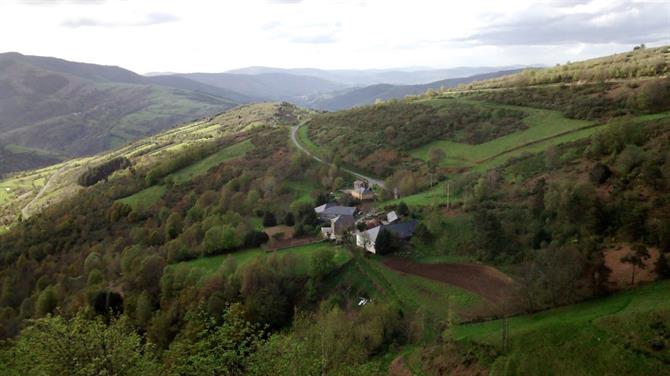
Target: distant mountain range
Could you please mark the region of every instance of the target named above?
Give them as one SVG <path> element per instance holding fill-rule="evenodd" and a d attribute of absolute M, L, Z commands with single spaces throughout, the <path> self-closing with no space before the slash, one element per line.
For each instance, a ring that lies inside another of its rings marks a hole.
<path fill-rule="evenodd" d="M 256 75 L 278 73 L 315 77 L 349 86 L 366 86 L 378 84 L 409 85 L 425 84 L 447 79 L 466 77 L 501 71 L 521 69 L 529 66 L 513 65 L 512 66 L 490 67 L 459 67 L 443 69 L 413 68 L 385 69 L 350 70 L 325 70 L 310 68 L 301 68 L 289 69 L 266 67 L 250 67 L 232 70 L 225 72 L 233 74 Z"/>
<path fill-rule="evenodd" d="M 401 98 L 407 95 L 420 93 L 431 88 L 447 87 L 516 72 L 493 67 L 455 68 L 450 69 L 350 70 L 291 69 L 253 67 L 220 73 L 168 73 L 141 75 L 119 67 L 72 62 L 50 57 L 27 56 L 17 53 L 2 53 L 0 57 L 0 174 L 12 171 L 37 167 L 68 158 L 97 153 L 158 132 L 183 122 L 220 113 L 240 104 L 269 101 L 286 101 L 320 110 L 338 110 L 372 103 L 377 99 Z"/>
<path fill-rule="evenodd" d="M 511 74 L 521 71 L 520 69 L 500 71 L 459 78 L 452 78 L 419 85 L 398 85 L 382 84 L 372 85 L 360 88 L 349 89 L 325 95 L 308 96 L 296 101 L 300 105 L 316 109 L 332 111 L 347 109 L 357 106 L 372 104 L 378 99 L 382 100 L 397 99 L 403 98 L 408 95 L 414 95 L 423 93 L 430 89 L 436 89 L 454 87 L 460 84 L 467 84 L 476 81 L 489 79 Z"/>
<path fill-rule="evenodd" d="M 261 100 L 278 101 L 291 101 L 302 96 L 339 90 L 347 87 L 347 85 L 330 81 L 317 77 L 284 73 L 262 73 L 253 75 L 225 73 L 188 73 L 186 74 L 176 74 L 172 76 L 161 76 L 165 77 L 181 77 L 209 85 L 228 89 L 250 97 L 254 97 Z"/>

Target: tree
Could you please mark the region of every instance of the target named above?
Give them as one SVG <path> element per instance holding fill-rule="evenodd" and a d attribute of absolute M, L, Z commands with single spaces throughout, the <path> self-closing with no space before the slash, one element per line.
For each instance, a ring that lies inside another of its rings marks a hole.
<path fill-rule="evenodd" d="M 150 295 L 147 291 L 143 291 L 139 296 L 136 304 L 135 313 L 135 318 L 137 322 L 140 326 L 144 327 L 148 324 L 153 312 L 153 306 Z"/>
<path fill-rule="evenodd" d="M 310 259 L 310 276 L 316 280 L 320 280 L 324 278 L 330 271 L 334 269 L 336 264 L 334 260 L 335 252 L 330 248 L 316 250 L 311 256 Z"/>
<path fill-rule="evenodd" d="M 285 225 L 289 226 L 293 226 L 295 223 L 295 219 L 293 213 L 290 211 L 288 211 L 285 216 L 283 221 Z"/>
<path fill-rule="evenodd" d="M 655 265 L 655 270 L 658 279 L 666 279 L 670 278 L 670 263 L 669 263 L 666 255 L 662 252 L 661 252 L 657 261 Z"/>
<path fill-rule="evenodd" d="M 54 311 L 58 304 L 58 299 L 55 290 L 53 286 L 48 286 L 40 293 L 37 299 L 36 304 L 36 312 L 39 317 L 44 316 Z"/>
<path fill-rule="evenodd" d="M 632 270 L 631 285 L 634 285 L 635 281 L 635 274 L 636 268 L 642 269 L 646 269 L 646 261 L 651 257 L 645 245 L 640 243 L 637 243 L 631 247 L 631 250 L 628 254 L 621 258 L 621 262 L 628 263 L 632 265 Z"/>
<path fill-rule="evenodd" d="M 643 111 L 652 112 L 662 111 L 668 102 L 668 92 L 667 83 L 661 80 L 654 80 L 644 85 L 640 90 L 637 96 L 638 105 Z"/>
<path fill-rule="evenodd" d="M 195 333 L 193 338 L 188 338 L 172 343 L 167 354 L 169 369 L 169 374 L 180 375 L 244 375 L 248 363 L 248 359 L 264 342 L 262 328 L 244 319 L 244 312 L 239 303 L 228 307 L 224 313 L 222 323 L 218 325 L 217 320 L 204 314 L 192 318 Z"/>
<path fill-rule="evenodd" d="M 276 226 L 277 224 L 276 218 L 274 214 L 272 212 L 266 211 L 264 214 L 262 223 L 264 227 L 269 227 Z"/>
<path fill-rule="evenodd" d="M 410 213 L 409 208 L 406 203 L 405 204 L 402 200 L 401 202 L 399 202 L 396 208 L 397 214 L 400 216 L 408 216 Z"/>
<path fill-rule="evenodd" d="M 382 228 L 377 236 L 375 243 L 375 249 L 377 254 L 388 254 L 398 250 L 400 245 L 398 237 L 392 232 Z"/>
<path fill-rule="evenodd" d="M 80 314 L 69 320 L 59 316 L 51 316 L 37 320 L 21 332 L 13 351 L 13 358 L 9 368 L 15 370 L 16 374 L 35 375 L 73 375 L 77 376 L 118 375 L 152 375 L 161 373 L 159 364 L 153 354 L 153 345 L 144 342 L 138 334 L 132 330 L 126 318 L 114 319 L 107 326 L 101 319 L 89 320 Z"/>

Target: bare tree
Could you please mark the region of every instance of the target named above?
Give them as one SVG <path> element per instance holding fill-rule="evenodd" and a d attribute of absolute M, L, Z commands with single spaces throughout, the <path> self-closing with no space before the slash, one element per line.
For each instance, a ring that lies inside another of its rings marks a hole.
<path fill-rule="evenodd" d="M 650 257 L 648 250 L 644 244 L 638 243 L 632 247 L 630 252 L 621 258 L 621 262 L 628 263 L 632 265 L 632 270 L 631 285 L 634 285 L 635 281 L 635 276 L 636 268 L 642 269 L 646 269 L 646 262 Z"/>

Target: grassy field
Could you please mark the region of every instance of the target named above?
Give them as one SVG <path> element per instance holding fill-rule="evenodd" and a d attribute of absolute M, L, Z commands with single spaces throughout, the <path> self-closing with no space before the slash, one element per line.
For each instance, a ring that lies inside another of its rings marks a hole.
<path fill-rule="evenodd" d="M 151 206 L 159 200 L 166 191 L 166 187 L 162 185 L 155 185 L 157 186 L 152 186 L 132 195 L 119 200 L 118 201 L 127 205 L 133 208 L 143 207 L 147 207 Z"/>
<path fill-rule="evenodd" d="M 343 282 L 351 286 L 351 290 L 358 295 L 389 303 L 394 303 L 409 310 L 414 310 L 419 308 L 423 311 L 445 320 L 451 312 L 468 308 L 483 301 L 480 297 L 459 288 L 417 276 L 395 272 L 383 265 L 383 257 L 375 256 L 369 257 L 358 256 L 348 265 L 341 275 L 337 276 L 338 282 Z"/>
<path fill-rule="evenodd" d="M 295 198 L 293 203 L 302 204 L 307 203 L 311 204 L 314 200 L 310 194 L 319 187 L 311 181 L 288 181 L 283 185 L 288 189 L 295 194 Z"/>
<path fill-rule="evenodd" d="M 320 156 L 320 150 L 319 146 L 314 143 L 308 136 L 308 126 L 304 125 L 299 127 L 296 136 L 298 142 L 313 155 Z"/>
<path fill-rule="evenodd" d="M 578 130 L 594 124 L 591 122 L 566 118 L 559 112 L 526 107 L 502 105 L 467 100 L 467 102 L 482 106 L 497 108 L 506 108 L 524 112 L 528 115 L 522 120 L 528 128 L 522 131 L 513 133 L 478 145 L 463 144 L 445 140 L 435 141 L 412 151 L 411 156 L 427 161 L 429 149 L 434 148 L 441 148 L 445 153 L 445 157 L 442 163 L 444 167 L 475 167 L 479 169 L 487 169 L 490 165 L 480 165 L 489 159 L 507 151 L 524 146 L 530 143 L 549 138 L 559 136 L 564 133 Z M 455 99 L 434 99 L 425 102 L 438 107 L 445 101 L 451 101 Z M 563 142 L 583 137 L 583 134 L 578 137 L 571 137 L 567 139 L 546 141 L 547 143 L 552 144 Z M 507 153 L 504 158 L 495 162 L 500 164 L 510 157 Z M 527 151 L 525 147 L 518 151 L 521 152 Z M 542 145 L 542 150 L 549 145 Z"/>
<path fill-rule="evenodd" d="M 302 272 L 306 273 L 309 266 L 309 256 L 316 251 L 320 249 L 333 248 L 335 251 L 335 261 L 337 265 L 343 265 L 351 258 L 350 253 L 345 249 L 341 247 L 334 247 L 331 243 L 318 243 L 284 249 L 273 252 L 268 252 L 259 248 L 243 250 L 227 254 L 210 257 L 204 257 L 176 264 L 171 267 L 179 268 L 184 267 L 199 268 L 203 270 L 208 274 L 217 271 L 225 260 L 229 257 L 233 258 L 237 266 L 243 265 L 259 257 L 266 257 L 272 254 L 285 255 L 290 254 L 300 256 L 300 260 L 303 261 L 299 266 Z"/>
<path fill-rule="evenodd" d="M 253 148 L 253 145 L 250 140 L 246 140 L 227 147 L 205 158 L 200 161 L 169 175 L 176 183 L 182 183 L 188 181 L 197 176 L 204 174 L 211 168 L 225 161 L 240 157 Z"/>
<path fill-rule="evenodd" d="M 249 139 L 227 147 L 193 164 L 166 176 L 163 180 L 167 179 L 171 179 L 177 184 L 186 182 L 196 177 L 205 173 L 211 168 L 225 161 L 240 157 L 253 148 L 253 145 Z M 161 184 L 149 187 L 132 195 L 119 200 L 121 202 L 135 208 L 141 205 L 147 207 L 152 205 L 159 200 L 166 190 L 165 186 Z"/>
<path fill-rule="evenodd" d="M 670 280 L 647 285 L 633 290 L 625 291 L 609 297 L 529 315 L 509 318 L 510 350 L 498 358 L 491 367 L 491 374 L 521 374 L 594 375 L 617 374 L 670 375 L 670 347 L 667 342 L 670 335 Z M 501 320 L 456 326 L 451 333 L 456 340 L 478 342 L 501 347 Z M 653 350 L 650 344 L 655 340 L 665 341 L 665 349 Z"/>

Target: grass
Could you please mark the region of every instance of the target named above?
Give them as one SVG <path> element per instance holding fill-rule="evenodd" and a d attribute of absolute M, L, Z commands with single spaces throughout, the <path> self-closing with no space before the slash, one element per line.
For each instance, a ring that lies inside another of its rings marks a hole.
<path fill-rule="evenodd" d="M 281 256 L 290 254 L 298 256 L 302 262 L 297 266 L 301 272 L 306 273 L 309 266 L 309 256 L 318 250 L 330 248 L 335 249 L 335 255 L 334 260 L 337 265 L 343 265 L 351 258 L 350 253 L 345 249 L 341 247 L 335 247 L 329 243 L 325 243 L 321 242 L 307 245 L 289 248 L 273 252 L 266 252 L 265 250 L 258 248 L 243 250 L 227 254 L 208 257 L 204 257 L 176 264 L 172 267 L 184 267 L 199 268 L 203 270 L 208 274 L 212 273 L 218 270 L 225 260 L 230 256 L 234 259 L 237 266 L 243 265 L 259 257 L 266 257 L 275 253 Z"/>
<path fill-rule="evenodd" d="M 480 297 L 459 288 L 421 277 L 397 272 L 390 269 L 383 265 L 384 258 L 379 256 L 368 257 L 358 256 L 347 267 L 338 278 L 339 282 L 349 284 L 357 295 L 365 295 L 370 298 L 388 303 L 395 303 L 409 312 L 420 308 L 423 311 L 445 320 L 453 310 L 464 309 L 482 301 Z"/>
<path fill-rule="evenodd" d="M 608 297 L 530 315 L 509 318 L 510 350 L 496 359 L 491 368 L 492 374 L 569 374 L 573 375 L 590 374 L 667 374 L 670 355 L 667 339 L 670 334 L 670 281 L 651 284 Z M 451 334 L 457 340 L 478 342 L 501 347 L 501 320 L 455 326 Z M 666 342 L 665 350 L 651 350 L 650 341 L 664 337 Z"/>
<path fill-rule="evenodd" d="M 159 200 L 166 191 L 166 187 L 162 185 L 156 185 L 145 189 L 130 196 L 117 200 L 120 202 L 128 205 L 133 208 L 137 208 L 141 206 L 146 207 L 152 206 L 154 204 Z"/>
<path fill-rule="evenodd" d="M 293 203 L 304 204 L 312 204 L 314 200 L 311 196 L 311 193 L 317 189 L 318 189 L 317 185 L 310 181 L 306 180 L 302 181 L 287 181 L 284 186 L 296 195 L 295 196 Z"/>
<path fill-rule="evenodd" d="M 302 125 L 298 129 L 296 136 L 297 141 L 307 150 L 313 155 L 320 156 L 320 147 L 311 140 L 308 135 L 308 126 Z"/>
<path fill-rule="evenodd" d="M 241 156 L 254 147 L 250 140 L 246 140 L 227 147 L 199 161 L 166 176 L 164 179 L 172 178 L 177 183 L 183 183 L 205 173 L 211 168 L 227 160 L 233 159 Z M 163 184 L 158 184 L 147 188 L 139 192 L 119 200 L 121 202 L 135 208 L 142 206 L 148 207 L 154 204 L 160 199 L 167 189 Z"/>
<path fill-rule="evenodd" d="M 377 206 L 395 205 L 402 201 L 411 206 L 427 206 L 442 205 L 447 203 L 447 181 L 443 181 L 438 183 L 428 190 L 402 197 L 396 200 L 390 200 L 381 202 Z M 459 201 L 461 197 L 455 194 L 452 187 L 449 200 L 450 200 L 452 204 Z"/>
<path fill-rule="evenodd" d="M 445 217 L 442 218 L 442 227 L 439 233 L 447 235 L 428 243 L 415 246 L 407 256 L 420 263 L 464 262 L 473 261 L 474 257 L 468 253 L 469 247 L 474 238 L 474 234 L 472 226 L 472 218 L 470 214 L 462 214 L 457 216 Z"/>
<path fill-rule="evenodd" d="M 246 140 L 227 147 L 189 166 L 169 175 L 176 183 L 182 183 L 188 181 L 197 176 L 204 174 L 211 168 L 218 165 L 222 162 L 240 157 L 253 148 L 253 145 L 250 140 Z"/>
<path fill-rule="evenodd" d="M 442 149 L 445 153 L 445 157 L 442 163 L 444 167 L 477 167 L 480 163 L 512 149 L 522 147 L 526 144 L 561 135 L 563 133 L 578 130 L 594 124 L 588 121 L 565 118 L 560 112 L 526 107 L 501 105 L 469 100 L 457 99 L 482 106 L 511 109 L 521 111 L 528 115 L 522 120 L 528 128 L 478 145 L 465 144 L 444 140 L 438 140 L 413 150 L 410 155 L 423 160 L 427 160 L 429 150 L 433 148 Z M 436 99 L 425 102 L 438 107 L 444 101 L 452 101 L 456 99 Z M 490 166 L 480 166 L 482 170 Z"/>

